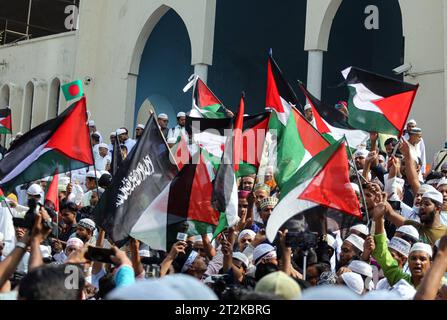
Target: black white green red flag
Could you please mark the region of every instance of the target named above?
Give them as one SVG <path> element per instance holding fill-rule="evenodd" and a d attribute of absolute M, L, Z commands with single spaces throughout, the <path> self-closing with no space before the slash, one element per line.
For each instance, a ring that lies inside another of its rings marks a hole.
<path fill-rule="evenodd" d="M 67 109 L 59 116 L 40 125 L 25 134 L 8 150 L 0 164 L 0 186 L 7 192 L 11 192 L 15 186 L 34 181 L 52 175 L 57 169 L 57 172 L 66 172 L 93 165 L 93 157 L 89 132 L 87 124 L 86 99 L 82 98 Z"/>
<path fill-rule="evenodd" d="M 288 84 L 273 57 L 270 54 L 268 64 L 266 108 L 273 110 L 269 123 L 269 130 L 276 144 L 276 153 L 273 157 L 277 162 L 272 165 L 276 166 L 275 178 L 280 190 L 290 178 L 294 175 L 296 171 L 315 155 L 324 149 L 329 146 L 329 142 L 312 126 L 296 108 L 299 104 L 298 100 L 290 85 Z"/>
<path fill-rule="evenodd" d="M 350 95 L 348 103 L 348 109 L 349 113 L 348 122 L 354 128 L 370 132 L 376 132 L 398 136 L 401 136 L 409 116 L 419 85 L 414 85 L 376 74 L 353 67 L 349 67 L 341 72 L 346 81 Z"/>
<path fill-rule="evenodd" d="M 360 205 L 357 196 L 350 183 L 348 161 L 344 138 L 336 143 L 331 145 L 319 153 L 298 170 L 295 174 L 282 188 L 280 201 L 273 211 L 268 221 L 266 229 L 266 234 L 269 240 L 273 241 L 276 236 L 279 229 L 290 219 L 302 212 L 320 206 L 333 209 L 360 218 L 361 216 Z"/>
<path fill-rule="evenodd" d="M 11 134 L 12 132 L 12 128 L 11 109 L 8 107 L 7 107 L 3 109 L 0 109 L 0 134 Z"/>

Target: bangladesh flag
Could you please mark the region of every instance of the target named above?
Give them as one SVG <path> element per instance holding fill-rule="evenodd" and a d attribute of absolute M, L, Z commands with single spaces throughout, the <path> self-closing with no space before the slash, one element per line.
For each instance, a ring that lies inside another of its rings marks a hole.
<path fill-rule="evenodd" d="M 398 136 L 401 136 L 405 126 L 419 85 L 415 85 L 392 79 L 353 67 L 349 67 L 341 72 L 346 81 L 350 95 L 348 105 L 349 115 L 348 122 L 352 127 L 369 132 L 376 132 Z"/>
<path fill-rule="evenodd" d="M 93 158 L 87 121 L 86 104 L 86 99 L 83 98 L 68 108 L 59 116 L 42 124 L 23 135 L 13 147 L 9 149 L 4 158 L 0 163 L 0 185 L 5 191 L 10 192 L 17 186 L 26 183 L 31 182 L 52 175 L 56 170 L 59 172 L 65 172 L 82 168 L 93 165 Z"/>
<path fill-rule="evenodd" d="M 358 199 L 350 183 L 348 161 L 346 150 L 342 139 L 319 153 L 298 170 L 291 179 L 288 180 L 281 191 L 281 200 L 275 208 L 268 222 L 266 229 L 267 236 L 270 241 L 274 240 L 279 229 L 290 219 L 300 213 L 319 206 L 333 209 L 358 218 L 362 217 Z"/>
<path fill-rule="evenodd" d="M 314 125 L 321 134 L 329 141 L 333 143 L 339 140 L 345 136 L 350 147 L 355 148 L 361 144 L 366 142 L 369 137 L 369 133 L 361 130 L 356 130 L 348 123 L 347 118 L 342 112 L 327 104 L 319 100 L 308 91 L 300 81 L 299 86 L 312 108 L 314 119 Z"/>
<path fill-rule="evenodd" d="M 267 90 L 266 104 L 267 108 L 276 111 L 270 116 L 269 129 L 276 143 L 276 171 L 275 178 L 280 190 L 293 175 L 302 166 L 313 156 L 322 150 L 329 146 L 329 142 L 325 139 L 320 134 L 304 117 L 295 107 L 299 104 L 297 97 L 290 86 L 285 80 L 278 66 L 271 55 L 269 56 Z"/>
<path fill-rule="evenodd" d="M 66 101 L 69 101 L 77 99 L 83 96 L 84 94 L 83 88 L 81 80 L 77 80 L 70 83 L 64 84 L 61 88 L 65 97 Z"/>
<path fill-rule="evenodd" d="M 185 87 L 184 92 L 187 92 L 193 86 L 193 107 L 190 113 L 190 117 L 202 118 L 200 117 L 207 118 L 216 119 L 227 118 L 227 110 L 223 104 L 203 81 L 198 76 L 194 76 L 193 80 Z"/>
<path fill-rule="evenodd" d="M 0 134 L 11 134 L 12 132 L 12 126 L 11 113 L 11 109 L 8 107 L 7 107 L 3 109 L 0 109 Z"/>

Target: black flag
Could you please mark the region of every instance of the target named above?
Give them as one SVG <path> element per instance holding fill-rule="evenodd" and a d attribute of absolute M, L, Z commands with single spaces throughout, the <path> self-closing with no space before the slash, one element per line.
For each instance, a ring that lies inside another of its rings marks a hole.
<path fill-rule="evenodd" d="M 111 238 L 116 245 L 121 246 L 129 239 L 132 229 L 140 217 L 153 201 L 178 173 L 178 168 L 171 156 L 168 146 L 159 128 L 155 115 L 153 113 L 147 122 L 146 129 L 129 157 L 124 160 L 113 178 L 111 186 L 106 190 L 94 212 L 96 222 Z"/>

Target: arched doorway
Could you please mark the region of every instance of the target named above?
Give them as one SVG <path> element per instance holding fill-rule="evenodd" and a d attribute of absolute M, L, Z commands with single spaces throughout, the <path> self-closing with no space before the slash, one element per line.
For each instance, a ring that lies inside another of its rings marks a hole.
<path fill-rule="evenodd" d="M 173 9 L 169 9 L 163 16 L 152 31 L 144 49 L 141 58 L 138 75 L 134 119 L 134 125 L 138 122 L 147 121 L 149 115 L 144 113 L 148 110 L 147 105 L 147 99 L 158 113 L 167 113 L 170 119 L 170 127 L 175 125 L 176 114 L 180 111 L 188 111 L 191 107 L 191 94 L 183 94 L 182 90 L 187 81 L 188 77 L 193 73 L 193 69 L 191 65 L 191 45 L 188 33 L 185 25 L 182 19 Z"/>
<path fill-rule="evenodd" d="M 345 86 L 337 87 L 343 80 L 340 72 L 351 65 L 402 80 L 402 76 L 396 76 L 391 70 L 403 63 L 404 51 L 404 42 L 401 10 L 398 0 L 383 1 L 379 0 L 343 0 L 334 18 L 329 38 L 328 49 L 324 56 L 322 91 L 322 100 L 331 103 L 346 99 L 348 94 Z M 371 6 L 377 7 L 378 19 L 378 29 L 368 29 L 365 25 L 365 21 L 371 13 L 365 13 L 365 9 Z"/>
<path fill-rule="evenodd" d="M 25 87 L 24 96 L 24 100 L 22 112 L 21 130 L 24 134 L 25 133 L 31 129 L 33 111 L 34 97 L 34 86 L 33 82 L 29 81 Z"/>
<path fill-rule="evenodd" d="M 56 117 L 59 113 L 60 93 L 61 82 L 59 78 L 55 77 L 51 82 L 50 85 L 48 103 L 47 119 L 51 119 Z"/>
<path fill-rule="evenodd" d="M 8 106 L 10 106 L 10 90 L 9 85 L 5 84 L 1 89 L 0 94 L 0 108 L 4 108 Z"/>

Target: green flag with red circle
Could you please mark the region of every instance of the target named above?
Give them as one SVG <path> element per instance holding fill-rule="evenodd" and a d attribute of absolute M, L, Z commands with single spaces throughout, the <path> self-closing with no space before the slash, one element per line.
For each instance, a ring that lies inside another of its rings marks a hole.
<path fill-rule="evenodd" d="M 81 80 L 77 80 L 63 85 L 61 88 L 65 97 L 66 101 L 71 101 L 80 98 L 84 95 L 84 93 Z"/>

